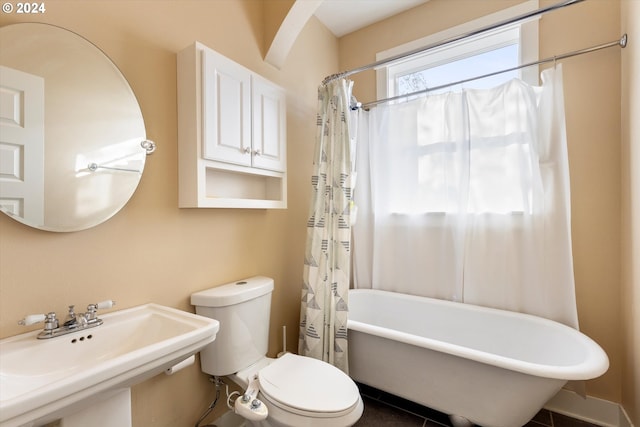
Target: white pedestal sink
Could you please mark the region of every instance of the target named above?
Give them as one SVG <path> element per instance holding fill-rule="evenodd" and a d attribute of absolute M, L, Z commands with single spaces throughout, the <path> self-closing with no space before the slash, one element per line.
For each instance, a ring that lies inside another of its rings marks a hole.
<path fill-rule="evenodd" d="M 123 427 L 122 421 L 112 424 L 99 413 L 106 411 L 130 420 L 130 387 L 159 373 L 192 355 L 214 340 L 219 328 L 219 321 L 179 310 L 155 304 L 148 304 L 115 312 L 101 316 L 104 322 L 101 326 L 39 341 L 36 331 L 0 340 L 0 427 L 39 426 L 61 418 L 63 426 L 83 425 L 83 417 L 93 418 L 91 426 L 110 427 Z"/>

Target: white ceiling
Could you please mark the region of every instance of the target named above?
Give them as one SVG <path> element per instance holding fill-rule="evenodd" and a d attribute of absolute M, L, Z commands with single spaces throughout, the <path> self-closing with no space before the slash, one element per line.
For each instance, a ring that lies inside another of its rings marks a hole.
<path fill-rule="evenodd" d="M 324 0 L 315 12 L 315 16 L 338 37 L 342 36 L 389 17 L 424 3 L 429 0 Z"/>

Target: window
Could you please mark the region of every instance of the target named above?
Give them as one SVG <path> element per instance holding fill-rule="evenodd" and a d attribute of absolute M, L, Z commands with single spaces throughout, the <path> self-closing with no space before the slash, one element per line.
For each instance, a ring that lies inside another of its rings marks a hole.
<path fill-rule="evenodd" d="M 538 17 L 530 20 L 504 27 L 440 47 L 379 69 L 377 73 L 377 99 L 381 99 L 441 85 L 535 61 L 538 59 Z M 531 0 L 501 11 L 397 47 L 378 53 L 375 58 L 378 61 L 412 51 L 486 27 L 498 22 L 502 22 L 538 9 L 538 0 Z M 488 88 L 517 77 L 532 85 L 538 84 L 538 67 L 535 66 L 483 79 L 477 80 L 463 84 L 465 88 Z M 442 90 L 453 90 L 449 88 Z"/>
<path fill-rule="evenodd" d="M 519 41 L 520 29 L 518 25 L 462 41 L 447 47 L 442 47 L 398 64 L 391 65 L 388 69 L 390 92 L 394 95 L 402 95 L 429 88 L 433 88 L 501 70 L 517 67 L 519 63 Z M 485 78 L 468 82 L 461 85 L 451 86 L 434 91 L 434 93 L 459 89 L 463 86 L 467 88 L 487 88 L 496 86 L 513 78 L 520 77 L 518 71 L 511 71 Z"/>
<path fill-rule="evenodd" d="M 408 94 L 430 88 L 436 88 L 430 94 L 468 89 L 489 89 L 517 77 L 534 86 L 538 84 L 538 67 L 511 71 L 453 86 L 437 87 L 510 68 L 537 60 L 537 20 L 504 27 L 440 47 L 392 64 L 378 71 L 378 99 Z M 531 201 L 530 188 L 521 181 L 530 171 L 531 156 L 528 145 L 517 135 L 507 135 L 502 138 L 477 138 L 474 142 L 473 135 L 468 157 L 468 204 L 466 211 L 472 213 L 508 213 L 530 211 Z M 406 170 L 412 170 L 415 177 L 410 196 L 405 199 L 406 203 L 396 200 L 392 209 L 398 213 L 419 213 L 452 212 L 452 199 L 450 171 L 458 169 L 455 151 L 455 143 L 427 135 L 423 137 L 418 130 L 418 138 L 412 150 L 413 163 L 405 166 Z M 498 16 L 491 16 L 425 39 L 379 54 L 377 60 L 406 51 L 419 49 L 421 43 L 425 46 L 522 14 L 538 8 L 536 0 L 505 10 Z"/>

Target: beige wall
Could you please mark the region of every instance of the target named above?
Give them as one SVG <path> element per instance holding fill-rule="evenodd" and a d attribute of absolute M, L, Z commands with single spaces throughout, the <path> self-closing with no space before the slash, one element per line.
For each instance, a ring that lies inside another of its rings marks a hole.
<path fill-rule="evenodd" d="M 621 19 L 622 32 L 627 32 L 630 41 L 628 46 L 622 53 L 622 220 L 622 299 L 623 331 L 625 342 L 622 372 L 622 402 L 634 425 L 640 426 L 640 326 L 640 119 L 640 36 L 640 2 L 636 0 L 622 0 Z"/>
<path fill-rule="evenodd" d="M 620 274 L 620 49 L 612 49 L 563 61 L 572 194 L 572 229 L 578 311 L 581 330 L 601 344 L 610 357 L 610 370 L 601 378 L 588 382 L 587 391 L 591 395 L 616 402 L 621 400 L 622 344 L 621 321 Z M 375 61 L 376 53 L 517 4 L 521 1 L 489 0 L 431 0 L 422 6 L 346 36 L 340 39 L 340 69 L 348 69 Z M 540 58 L 547 57 L 617 39 L 620 35 L 620 1 L 596 1 L 583 2 L 546 15 L 540 21 Z M 354 76 L 354 94 L 362 103 L 375 99 L 375 73 L 370 71 Z M 541 7 L 557 3 L 557 0 L 540 0 Z"/>
<path fill-rule="evenodd" d="M 275 355 L 281 348 L 281 325 L 288 325 L 288 350 L 297 350 L 297 331 L 315 125 L 317 86 L 323 77 L 337 70 L 337 39 L 314 19 L 305 26 L 281 71 L 263 62 L 264 9 L 269 3 L 255 0 L 177 1 L 58 1 L 46 2 L 47 12 L 40 16 L 0 15 L 0 25 L 36 20 L 56 24 L 81 34 L 106 52 L 127 77 L 140 102 L 149 138 L 157 142 L 158 149 L 148 160 L 141 183 L 129 204 L 111 220 L 90 230 L 60 235 L 31 229 L 0 214 L 0 338 L 26 331 L 15 323 L 26 314 L 56 311 L 62 316 L 68 304 L 80 306 L 109 298 L 116 300 L 120 309 L 152 301 L 190 311 L 189 297 L 192 292 L 259 273 L 276 279 L 272 310 L 270 354 Z M 197 40 L 283 86 L 288 91 L 288 124 L 289 210 L 177 209 L 177 183 L 176 52 Z M 135 426 L 191 427 L 214 397 L 214 390 L 197 364 L 173 376 L 158 376 L 133 388 L 133 417 Z"/>
<path fill-rule="evenodd" d="M 340 43 L 314 19 L 304 28 L 281 72 L 261 61 L 271 22 L 262 22 L 267 3 L 255 0 L 86 2 L 60 0 L 47 2 L 47 12 L 38 19 L 76 31 L 101 47 L 124 72 L 140 101 L 149 137 L 158 143 L 158 151 L 149 158 L 140 186 L 123 211 L 99 227 L 78 233 L 60 234 L 34 231 L 0 214 L 0 338 L 24 332 L 15 322 L 25 314 L 55 310 L 61 313 L 68 304 L 84 304 L 113 297 L 121 308 L 152 301 L 191 311 L 189 295 L 194 291 L 254 274 L 270 275 L 276 279 L 272 313 L 270 355 L 280 350 L 280 326 L 287 324 L 289 350 L 296 350 L 300 287 L 315 121 L 317 84 L 328 74 L 374 61 L 375 53 L 516 4 L 521 0 L 433 0 L 419 8 L 342 38 Z M 594 0 L 547 15 L 541 20 L 540 55 L 544 57 L 618 38 L 621 27 L 630 33 L 630 47 L 623 53 L 622 84 L 622 115 L 620 105 L 620 51 L 613 49 L 565 61 L 566 102 L 572 186 L 573 236 L 579 318 L 582 330 L 604 346 L 612 363 L 607 375 L 588 383 L 588 394 L 623 403 L 636 425 L 640 425 L 640 332 L 640 254 L 640 149 L 639 115 L 638 70 L 639 2 L 633 0 L 610 1 Z M 176 52 L 196 39 L 288 89 L 289 208 L 285 211 L 204 209 L 183 210 L 177 209 L 177 181 Z M 215 394 L 197 365 L 171 377 L 159 376 L 133 388 L 134 426 L 191 426 Z M 355 94 L 362 102 L 375 99 L 374 73 L 368 72 L 355 76 Z M 29 20 L 34 16 L 1 15 L 0 25 Z M 541 0 L 542 7 L 556 0 Z"/>
<path fill-rule="evenodd" d="M 574 58 L 564 61 L 565 99 L 572 199 L 572 235 L 578 312 L 581 330 L 599 343 L 609 355 L 610 367 L 605 376 L 587 383 L 587 392 L 591 395 L 620 403 L 622 343 L 620 308 L 620 124 L 620 49 L 616 48 Z M 620 37 L 619 1 L 592 1 L 580 3 L 548 15 L 541 21 L 540 34 L 541 58 L 614 40 Z M 552 0 L 542 4 L 553 4 Z"/>

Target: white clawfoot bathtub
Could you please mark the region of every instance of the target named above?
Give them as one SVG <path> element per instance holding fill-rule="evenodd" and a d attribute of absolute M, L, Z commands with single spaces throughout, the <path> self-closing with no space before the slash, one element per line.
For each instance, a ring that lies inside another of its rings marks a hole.
<path fill-rule="evenodd" d="M 574 329 L 552 321 L 529 315 L 458 303 L 377 290 L 360 289 L 349 291 L 348 339 L 349 343 L 349 374 L 357 381 L 446 413 L 463 417 L 483 427 L 515 427 L 525 425 L 568 380 L 584 380 L 600 376 L 609 368 L 608 358 L 598 344 Z"/>

